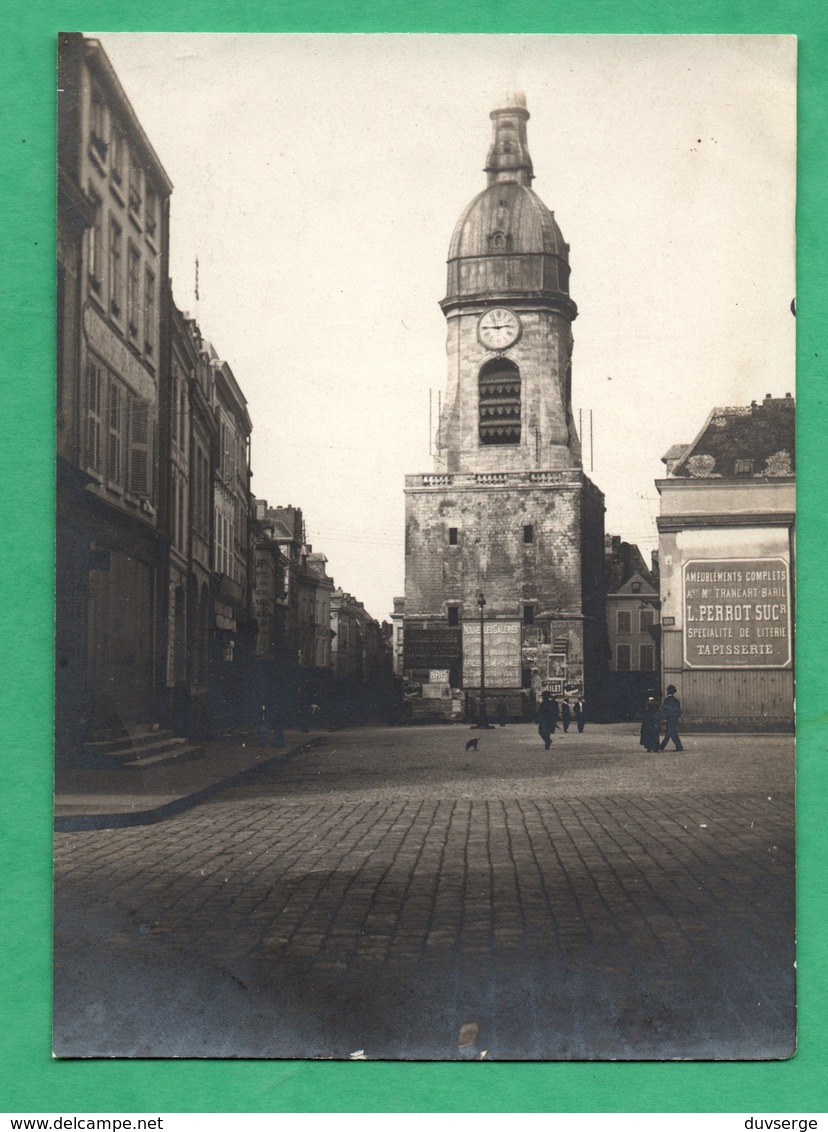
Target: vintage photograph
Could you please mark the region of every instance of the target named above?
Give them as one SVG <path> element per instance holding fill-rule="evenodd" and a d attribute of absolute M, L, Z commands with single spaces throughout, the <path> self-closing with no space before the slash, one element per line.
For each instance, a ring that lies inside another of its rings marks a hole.
<path fill-rule="evenodd" d="M 60 1058 L 291 1058 L 514 1061 L 781 1060 L 796 1053 L 794 798 L 796 43 L 794 36 L 228 35 L 69 32 L 59 35 L 57 81 L 57 509 L 53 1053 Z"/>

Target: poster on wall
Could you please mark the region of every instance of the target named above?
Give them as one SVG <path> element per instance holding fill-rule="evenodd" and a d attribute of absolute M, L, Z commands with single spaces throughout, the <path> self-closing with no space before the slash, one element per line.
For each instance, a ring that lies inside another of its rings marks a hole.
<path fill-rule="evenodd" d="M 694 560 L 685 563 L 683 579 L 684 631 L 684 656 L 689 668 L 785 668 L 791 664 L 790 572 L 788 563 L 782 558 Z"/>
<path fill-rule="evenodd" d="M 521 684 L 521 621 L 484 621 L 483 634 L 483 656 L 485 668 L 485 685 L 490 688 L 519 688 Z M 479 622 L 463 622 L 463 687 L 481 687 L 481 634 Z"/>

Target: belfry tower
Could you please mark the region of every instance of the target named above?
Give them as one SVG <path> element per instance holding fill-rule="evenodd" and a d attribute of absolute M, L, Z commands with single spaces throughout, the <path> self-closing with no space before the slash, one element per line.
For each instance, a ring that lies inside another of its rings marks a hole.
<path fill-rule="evenodd" d="M 421 714 L 439 714 L 435 682 L 463 688 L 474 713 L 483 685 L 490 714 L 504 706 L 511 716 L 529 711 L 544 688 L 559 696 L 595 696 L 604 638 L 603 496 L 582 472 L 580 444 L 571 408 L 573 322 L 578 311 L 569 293 L 569 250 L 553 214 L 532 189 L 533 169 L 527 142 L 525 97 L 516 93 L 491 112 L 492 138 L 485 166 L 487 185 L 467 206 L 456 225 L 449 249 L 447 294 L 440 304 L 447 321 L 448 384 L 437 433 L 434 472 L 406 477 L 406 577 L 403 666 L 411 684 L 424 686 Z"/>

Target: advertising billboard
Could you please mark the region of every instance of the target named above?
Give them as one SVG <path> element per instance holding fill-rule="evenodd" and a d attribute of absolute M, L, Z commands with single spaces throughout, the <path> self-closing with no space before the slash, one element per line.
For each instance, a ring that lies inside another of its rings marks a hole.
<path fill-rule="evenodd" d="M 783 668 L 792 664 L 789 564 L 782 558 L 758 559 L 720 559 L 693 560 L 685 563 L 683 573 L 684 653 L 686 665 L 693 668 Z"/>

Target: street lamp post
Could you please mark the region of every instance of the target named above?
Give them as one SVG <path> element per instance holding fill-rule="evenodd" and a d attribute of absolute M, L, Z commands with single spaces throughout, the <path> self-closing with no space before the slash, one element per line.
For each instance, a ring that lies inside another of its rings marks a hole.
<path fill-rule="evenodd" d="M 477 603 L 480 610 L 480 665 L 481 669 L 480 678 L 480 695 L 478 727 L 482 729 L 488 729 L 485 695 L 485 662 L 484 639 L 484 609 L 486 602 L 483 592 L 479 592 Z"/>

